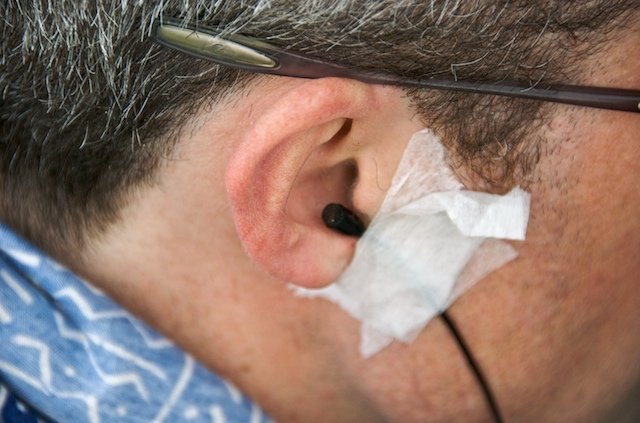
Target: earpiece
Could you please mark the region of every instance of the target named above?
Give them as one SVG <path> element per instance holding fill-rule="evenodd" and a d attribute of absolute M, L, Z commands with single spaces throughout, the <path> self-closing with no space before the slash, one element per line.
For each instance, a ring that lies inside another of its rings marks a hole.
<path fill-rule="evenodd" d="M 366 228 L 356 214 L 339 204 L 331 203 L 325 207 L 322 213 L 322 218 L 326 226 L 331 229 L 335 230 L 345 235 L 359 237 L 363 234 Z"/>

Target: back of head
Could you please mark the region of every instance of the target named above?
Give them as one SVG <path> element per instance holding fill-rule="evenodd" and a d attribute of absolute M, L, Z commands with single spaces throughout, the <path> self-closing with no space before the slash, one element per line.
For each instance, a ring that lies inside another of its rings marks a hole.
<path fill-rule="evenodd" d="M 614 35 L 613 28 L 624 26 L 624 20 L 638 5 L 637 0 L 548 2 L 543 0 L 531 2 L 483 1 L 444 2 L 340 0 L 329 2 L 280 0 L 251 2 L 190 0 L 154 3 L 136 2 L 17 1 L 0 3 L 0 14 L 3 20 L 0 63 L 0 190 L 0 219 L 40 246 L 60 257 L 73 257 L 86 240 L 98 235 L 118 218 L 118 212 L 134 190 L 152 183 L 164 159 L 171 156 L 176 138 L 201 109 L 247 87 L 252 75 L 222 67 L 153 45 L 148 36 L 154 21 L 165 16 L 265 39 L 274 44 L 356 68 L 388 72 L 411 78 L 451 78 L 488 81 L 555 82 L 579 82 L 582 70 L 580 63 Z M 547 110 L 540 103 L 410 89 L 409 94 L 423 119 L 441 132 L 456 157 L 490 187 L 505 187 L 525 177 L 537 158 L 537 143 L 522 136 L 530 126 L 540 122 Z"/>

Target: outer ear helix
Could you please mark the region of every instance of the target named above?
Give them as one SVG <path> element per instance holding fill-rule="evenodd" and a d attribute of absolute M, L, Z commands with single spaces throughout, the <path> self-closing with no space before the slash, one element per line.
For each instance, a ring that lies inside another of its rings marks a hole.
<path fill-rule="evenodd" d="M 296 85 L 283 96 L 274 97 L 272 102 L 265 101 L 260 108 L 254 107 L 255 123 L 246 129 L 227 165 L 225 182 L 239 238 L 250 258 L 266 271 L 280 280 L 309 288 L 319 288 L 332 283 L 348 265 L 354 252 L 356 240 L 355 236 L 343 236 L 326 228 L 320 217 L 324 204 L 313 198 L 314 187 L 325 190 L 321 180 L 313 179 L 313 172 L 324 169 L 333 169 L 350 158 L 353 149 L 336 148 L 334 141 L 350 142 L 355 135 L 350 131 L 345 131 L 345 121 L 361 119 L 369 114 L 377 103 L 373 88 L 362 83 L 338 79 L 320 79 Z M 341 195 L 328 195 L 327 201 L 342 201 Z M 295 188 L 299 181 L 305 181 L 311 185 L 304 189 Z M 339 230 L 345 227 L 347 221 L 339 220 L 334 226 Z M 349 220 L 354 228 L 362 225 L 352 215 Z M 312 156 L 319 159 L 311 168 L 308 161 Z"/>

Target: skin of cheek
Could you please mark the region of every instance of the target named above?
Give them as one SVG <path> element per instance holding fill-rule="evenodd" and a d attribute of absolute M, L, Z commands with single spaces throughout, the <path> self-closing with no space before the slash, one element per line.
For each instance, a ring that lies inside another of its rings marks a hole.
<path fill-rule="evenodd" d="M 488 277 L 457 302 L 451 310 L 491 383 L 507 421 L 530 422 L 539 421 L 596 422 L 605 419 L 605 415 L 635 382 L 639 375 L 637 355 L 640 339 L 633 335 L 633 321 L 637 322 L 640 297 L 633 289 L 640 267 L 635 257 L 640 249 L 640 226 L 632 214 L 640 205 L 640 197 L 632 176 L 640 174 L 638 151 L 633 134 L 640 130 L 632 115 L 601 112 L 578 111 L 570 118 L 552 122 L 538 169 L 539 182 L 531 186 L 532 200 L 531 218 L 526 242 L 514 244 L 520 255 L 516 260 Z"/>

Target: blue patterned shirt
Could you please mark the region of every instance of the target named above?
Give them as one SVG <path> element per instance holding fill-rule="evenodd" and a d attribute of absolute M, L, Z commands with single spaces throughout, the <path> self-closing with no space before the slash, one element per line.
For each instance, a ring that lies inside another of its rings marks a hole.
<path fill-rule="evenodd" d="M 104 294 L 40 252 L 4 226 L 0 226 L 0 422 L 28 422 L 47 421 L 70 422 L 172 422 L 255 423 L 270 422 L 269 418 L 228 382 L 207 370 L 186 353 L 118 305 Z"/>

